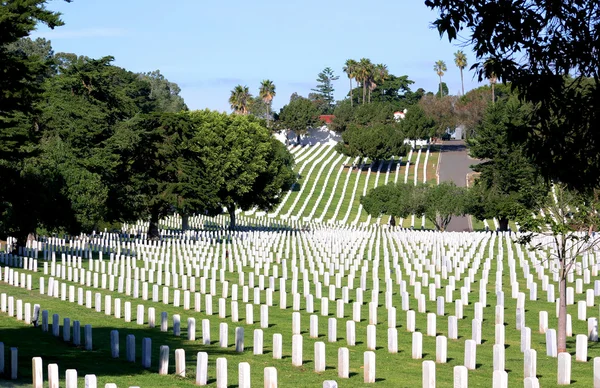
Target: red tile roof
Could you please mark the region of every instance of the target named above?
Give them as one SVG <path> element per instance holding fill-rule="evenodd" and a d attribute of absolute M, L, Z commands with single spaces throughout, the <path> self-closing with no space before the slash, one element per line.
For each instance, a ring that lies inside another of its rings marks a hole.
<path fill-rule="evenodd" d="M 330 124 L 335 117 L 334 115 L 320 115 L 319 118 L 322 121 L 327 124 Z"/>

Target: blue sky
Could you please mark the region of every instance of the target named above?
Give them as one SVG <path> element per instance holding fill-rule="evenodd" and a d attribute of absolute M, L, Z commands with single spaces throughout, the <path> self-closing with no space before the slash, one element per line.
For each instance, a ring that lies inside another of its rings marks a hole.
<path fill-rule="evenodd" d="M 460 74 L 454 63 L 454 52 L 461 48 L 439 37 L 438 31 L 429 28 L 436 15 L 419 0 L 402 1 L 314 0 L 291 1 L 273 0 L 241 1 L 181 0 L 167 1 L 145 0 L 75 0 L 71 3 L 54 0 L 48 2 L 48 8 L 62 13 L 66 25 L 51 31 L 41 25 L 32 37 L 44 37 L 51 40 L 55 52 L 70 52 L 97 58 L 108 55 L 116 57 L 114 64 L 135 72 L 158 70 L 167 78 L 181 87 L 183 96 L 190 109 L 212 109 L 230 112 L 228 100 L 231 89 L 238 84 L 247 85 L 253 94 L 257 94 L 261 79 L 272 79 L 277 87 L 273 107 L 277 110 L 287 103 L 293 91 L 305 96 L 316 86 L 317 73 L 329 65 L 340 78 L 335 83 L 335 97 L 340 100 L 348 93 L 349 81 L 341 69 L 347 59 L 369 58 L 375 63 L 385 63 L 392 74 L 407 75 L 414 81 L 413 90 L 421 87 L 429 91 L 436 90 L 439 81 L 433 69 L 434 62 L 442 58 L 449 67 L 444 79 L 453 95 L 460 92 Z M 465 74 L 465 90 L 479 86 L 471 71 Z M 475 58 L 469 47 L 463 48 L 471 64 Z"/>

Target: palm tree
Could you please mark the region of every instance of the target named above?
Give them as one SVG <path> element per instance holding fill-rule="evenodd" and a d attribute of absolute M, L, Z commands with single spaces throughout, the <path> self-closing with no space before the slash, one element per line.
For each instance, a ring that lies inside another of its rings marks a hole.
<path fill-rule="evenodd" d="M 496 74 L 493 72 L 491 72 L 488 77 L 491 86 L 492 92 L 492 102 L 495 103 L 495 84 L 496 84 L 498 79 L 497 78 Z"/>
<path fill-rule="evenodd" d="M 484 63 L 484 69 L 486 78 L 489 80 L 491 86 L 492 92 L 492 102 L 495 103 L 495 84 L 497 83 L 498 79 L 498 78 L 494 70 L 495 62 L 493 59 L 488 58 Z"/>
<path fill-rule="evenodd" d="M 229 101 L 231 108 L 236 114 L 240 114 L 245 115 L 248 113 L 248 106 L 252 97 L 247 86 L 238 85 L 231 91 L 231 95 Z"/>
<path fill-rule="evenodd" d="M 437 74 L 438 75 L 440 80 L 439 84 L 440 92 L 440 97 L 443 97 L 442 81 L 442 77 L 447 69 L 445 62 L 443 60 L 439 60 L 435 62 L 434 66 L 434 70 Z"/>
<path fill-rule="evenodd" d="M 267 124 L 269 123 L 270 115 L 270 109 L 272 101 L 276 94 L 275 89 L 276 89 L 273 81 L 269 80 L 263 80 L 259 90 L 259 94 L 260 98 L 264 101 L 267 106 Z"/>
<path fill-rule="evenodd" d="M 376 64 L 373 69 L 373 73 L 370 81 L 369 94 L 369 104 L 371 100 L 371 93 L 378 85 L 383 83 L 389 76 L 389 72 L 387 68 L 387 65 L 383 64 Z"/>
<path fill-rule="evenodd" d="M 464 88 L 463 70 L 467 65 L 467 59 L 465 54 L 461 49 L 454 54 L 455 58 L 455 62 L 456 66 L 460 69 L 461 81 L 462 91 L 462 95 L 465 95 Z"/>
<path fill-rule="evenodd" d="M 367 85 L 373 72 L 373 65 L 369 59 L 365 58 L 361 58 L 358 64 L 356 79 L 361 82 L 363 89 L 363 96 L 362 103 L 365 104 L 366 100 L 366 95 Z"/>
<path fill-rule="evenodd" d="M 348 59 L 345 63 L 343 70 L 347 75 L 349 79 L 350 83 L 350 92 L 351 106 L 353 106 L 353 94 L 352 79 L 355 78 L 355 75 L 358 63 L 356 61 L 352 59 Z"/>

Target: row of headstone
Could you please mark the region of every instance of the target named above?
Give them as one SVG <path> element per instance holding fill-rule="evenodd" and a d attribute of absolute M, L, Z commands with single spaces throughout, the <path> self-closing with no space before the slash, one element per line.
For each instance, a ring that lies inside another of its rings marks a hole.
<path fill-rule="evenodd" d="M 204 352 L 198 352 L 197 355 L 195 381 L 196 385 L 203 386 L 208 385 L 209 368 L 208 361 L 208 353 Z M 216 359 L 216 386 L 220 388 L 228 388 L 228 362 L 227 358 L 221 357 Z M 238 364 L 238 387 L 243 388 L 251 388 L 251 383 L 250 364 L 246 362 L 242 362 Z M 182 377 L 186 377 L 186 358 L 184 349 L 175 349 L 175 375 Z M 169 347 L 165 345 L 160 347 L 159 366 L 158 373 L 166 376 L 169 372 Z M 273 367 L 266 367 L 264 370 L 264 387 L 277 387 L 277 370 Z"/>
<path fill-rule="evenodd" d="M 77 378 L 78 380 L 78 372 L 74 369 L 66 369 L 64 383 L 62 385 L 59 377 L 59 368 L 58 364 L 52 363 L 47 365 L 47 382 L 47 386 L 51 388 L 58 388 L 59 386 L 63 386 L 66 388 L 78 388 Z M 32 384 L 33 388 L 44 388 L 46 384 L 44 384 L 44 369 L 42 357 L 32 357 Z M 97 377 L 93 374 L 86 374 L 84 378 L 85 388 L 97 388 Z M 106 383 L 104 388 L 116 388 L 115 383 Z"/>
<path fill-rule="evenodd" d="M 521 330 L 523 331 L 526 333 L 528 331 L 526 330 Z M 524 337 L 526 338 L 527 336 L 525 333 Z M 522 326 L 521 326 L 521 329 L 525 328 Z M 526 348 L 525 350 L 527 350 Z"/>

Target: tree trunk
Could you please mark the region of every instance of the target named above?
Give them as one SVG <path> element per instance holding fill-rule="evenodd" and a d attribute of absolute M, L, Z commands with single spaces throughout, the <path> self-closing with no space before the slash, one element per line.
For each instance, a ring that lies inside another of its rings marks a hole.
<path fill-rule="evenodd" d="M 446 223 L 445 221 L 440 215 L 436 215 L 436 223 L 439 231 L 444 232 L 446 228 L 450 221 L 449 219 Z"/>
<path fill-rule="evenodd" d="M 16 255 L 17 254 L 18 254 L 19 247 L 26 247 L 26 246 L 28 239 L 29 233 L 22 231 L 19 231 L 12 233 L 16 239 L 16 244 L 13 245 L 12 249 L 12 253 Z"/>
<path fill-rule="evenodd" d="M 365 104 L 366 100 L 366 82 L 363 82 L 363 93 L 362 104 Z"/>
<path fill-rule="evenodd" d="M 390 225 L 393 227 L 397 226 L 396 225 L 396 221 L 394 216 L 392 214 L 390 217 Z"/>
<path fill-rule="evenodd" d="M 230 216 L 230 223 L 229 230 L 234 230 L 236 226 L 236 220 L 235 209 L 236 211 L 235 205 L 232 204 L 227 206 L 228 212 Z"/>
<path fill-rule="evenodd" d="M 267 127 L 270 127 L 269 123 L 270 121 L 270 106 L 271 102 L 267 103 Z"/>
<path fill-rule="evenodd" d="M 181 215 L 182 219 L 182 231 L 187 231 L 189 228 L 189 215 L 187 214 L 183 214 Z"/>
<path fill-rule="evenodd" d="M 506 218 L 499 218 L 498 223 L 499 221 L 499 231 L 506 231 L 508 230 L 509 220 Z"/>
<path fill-rule="evenodd" d="M 352 78 L 349 78 L 350 84 L 350 92 L 351 104 L 351 108 L 353 105 L 353 95 L 352 82 Z"/>
<path fill-rule="evenodd" d="M 495 103 L 495 83 L 492 83 L 492 102 Z"/>
<path fill-rule="evenodd" d="M 12 248 L 12 254 L 18 254 L 19 246 L 24 248 L 27 246 L 27 242 L 31 240 L 35 240 L 36 238 L 35 230 L 37 229 L 37 221 L 29 222 L 25 220 L 21 225 L 18 230 L 12 233 L 16 240 L 16 244 Z"/>
<path fill-rule="evenodd" d="M 439 84 L 440 94 L 440 98 L 443 97 L 442 81 L 441 74 L 439 77 L 440 81 Z"/>
<path fill-rule="evenodd" d="M 566 289 L 567 285 L 566 280 L 567 275 L 564 268 L 565 264 L 563 260 L 562 264 L 563 268 L 560 269 L 561 274 L 559 284 L 559 315 L 558 319 L 557 342 L 557 352 L 559 353 L 567 351 L 566 346 L 566 330 L 567 312 Z"/>
<path fill-rule="evenodd" d="M 462 93 L 463 97 L 465 95 L 464 88 L 464 87 L 463 70 L 461 66 L 460 71 L 461 79 Z"/>
<path fill-rule="evenodd" d="M 147 233 L 148 235 L 148 239 L 151 240 L 158 240 L 160 236 L 159 232 L 159 228 L 158 224 L 159 220 L 159 212 L 155 210 L 152 210 L 148 229 Z"/>

